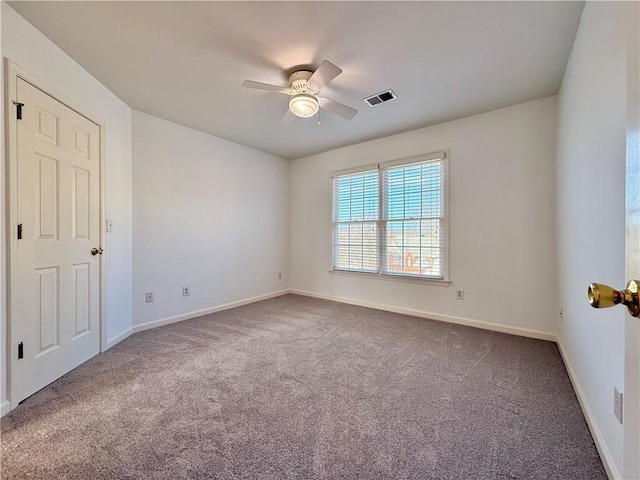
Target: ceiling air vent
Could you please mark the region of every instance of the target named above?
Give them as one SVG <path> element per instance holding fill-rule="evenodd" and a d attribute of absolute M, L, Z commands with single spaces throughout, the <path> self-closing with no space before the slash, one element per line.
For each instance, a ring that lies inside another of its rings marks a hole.
<path fill-rule="evenodd" d="M 384 91 L 366 98 L 364 100 L 371 108 L 385 102 L 391 101 L 396 99 L 397 97 L 393 91 L 389 89 L 389 90 Z"/>

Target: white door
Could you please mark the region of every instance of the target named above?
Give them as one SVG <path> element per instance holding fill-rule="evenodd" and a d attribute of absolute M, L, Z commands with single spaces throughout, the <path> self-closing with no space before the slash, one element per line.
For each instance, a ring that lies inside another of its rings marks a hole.
<path fill-rule="evenodd" d="M 627 41 L 628 54 L 627 61 L 627 144 L 626 186 L 626 278 L 640 280 L 640 57 L 640 9 L 636 3 L 634 15 L 630 15 L 629 30 Z M 625 323 L 625 380 L 623 404 L 624 452 L 623 476 L 627 479 L 640 479 L 640 317 L 634 318 L 627 313 Z"/>
<path fill-rule="evenodd" d="M 99 320 L 100 257 L 91 253 L 92 247 L 100 247 L 100 170 L 99 127 L 95 124 L 24 80 L 18 77 L 16 97 L 23 117 L 17 120 L 17 216 L 22 236 L 16 241 L 17 254 L 16 271 L 11 272 L 13 298 L 11 323 L 12 353 L 17 354 L 11 361 L 11 394 L 14 405 L 92 357 L 99 352 L 100 329 Z"/>
<path fill-rule="evenodd" d="M 610 306 L 621 303 L 628 305 L 625 321 L 625 356 L 624 389 L 622 415 L 624 436 L 623 479 L 640 480 L 640 300 L 638 296 L 640 277 L 640 10 L 639 3 L 631 4 L 627 27 L 627 83 L 626 87 L 627 107 L 626 161 L 625 224 L 625 262 L 626 278 L 631 280 L 624 291 L 612 291 L 608 286 L 599 292 L 594 304 L 595 298 L 590 289 L 590 300 L 594 306 Z M 639 315 L 634 318 L 629 312 Z"/>

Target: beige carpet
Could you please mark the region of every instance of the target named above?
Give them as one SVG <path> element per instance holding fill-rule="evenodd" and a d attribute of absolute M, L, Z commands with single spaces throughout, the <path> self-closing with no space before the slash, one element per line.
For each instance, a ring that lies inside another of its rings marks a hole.
<path fill-rule="evenodd" d="M 555 344 L 294 295 L 288 295 L 133 335 L 32 396 L 2 420 L 1 452 L 2 478 L 59 479 L 414 479 L 602 479 L 606 477 Z"/>

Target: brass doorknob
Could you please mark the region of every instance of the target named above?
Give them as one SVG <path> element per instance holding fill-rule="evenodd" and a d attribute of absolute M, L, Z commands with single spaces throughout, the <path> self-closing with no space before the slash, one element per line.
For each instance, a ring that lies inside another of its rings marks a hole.
<path fill-rule="evenodd" d="M 95 248 L 95 247 L 91 249 L 91 254 L 94 256 L 98 254 L 103 254 L 104 252 L 104 251 L 101 247 Z"/>
<path fill-rule="evenodd" d="M 630 280 L 627 284 L 625 289 L 621 291 L 616 290 L 609 286 L 596 283 L 591 283 L 588 288 L 588 295 L 590 305 L 595 308 L 606 308 L 621 304 L 626 305 L 630 314 L 635 317 L 640 316 L 640 300 L 639 295 L 640 285 L 640 281 L 636 280 Z"/>

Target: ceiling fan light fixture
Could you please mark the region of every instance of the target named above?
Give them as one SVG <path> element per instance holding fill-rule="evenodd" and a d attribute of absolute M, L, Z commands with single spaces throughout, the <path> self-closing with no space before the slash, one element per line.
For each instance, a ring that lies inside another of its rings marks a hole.
<path fill-rule="evenodd" d="M 307 118 L 316 114 L 319 109 L 319 104 L 317 99 L 315 96 L 308 94 L 297 94 L 292 96 L 289 102 L 289 108 L 292 113 L 298 117 Z"/>

